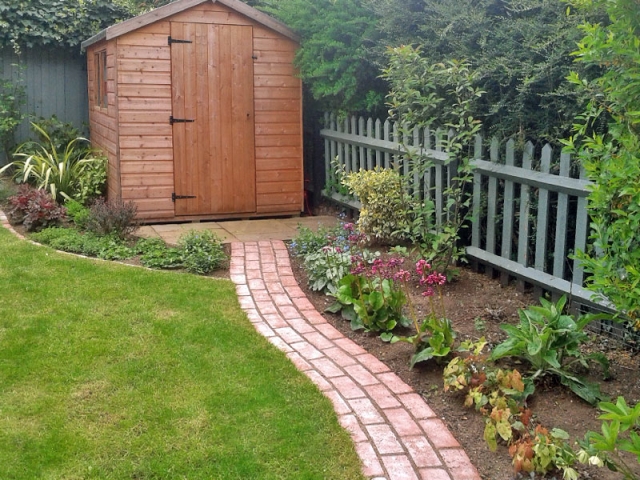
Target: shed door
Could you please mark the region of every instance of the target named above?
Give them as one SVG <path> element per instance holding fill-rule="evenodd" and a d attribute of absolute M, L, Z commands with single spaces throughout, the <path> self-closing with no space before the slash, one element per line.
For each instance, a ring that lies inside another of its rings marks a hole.
<path fill-rule="evenodd" d="M 180 23 L 171 22 L 172 103 L 175 191 L 175 215 L 197 215 L 256 212 L 253 71 L 252 27 L 245 26 Z"/>

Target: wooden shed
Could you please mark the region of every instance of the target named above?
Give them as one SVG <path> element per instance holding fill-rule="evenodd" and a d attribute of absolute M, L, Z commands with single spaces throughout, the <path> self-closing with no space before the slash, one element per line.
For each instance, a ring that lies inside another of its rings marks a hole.
<path fill-rule="evenodd" d="M 87 52 L 91 141 L 104 150 L 109 159 L 108 196 L 137 203 L 140 220 L 161 221 L 230 218 L 299 214 L 303 209 L 303 167 L 302 88 L 292 61 L 299 42 L 297 35 L 281 23 L 238 0 L 180 0 L 110 27 L 81 44 Z"/>

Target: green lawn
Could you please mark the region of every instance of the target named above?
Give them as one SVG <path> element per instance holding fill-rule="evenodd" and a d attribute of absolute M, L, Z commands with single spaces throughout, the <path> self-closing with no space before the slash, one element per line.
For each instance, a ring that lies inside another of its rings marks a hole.
<path fill-rule="evenodd" d="M 329 401 L 278 351 L 257 334 L 238 306 L 232 283 L 169 272 L 157 272 L 71 257 L 18 240 L 0 227 L 0 479 L 73 479 L 96 478 L 131 479 L 362 479 L 359 462 L 348 434 L 339 427 Z"/>

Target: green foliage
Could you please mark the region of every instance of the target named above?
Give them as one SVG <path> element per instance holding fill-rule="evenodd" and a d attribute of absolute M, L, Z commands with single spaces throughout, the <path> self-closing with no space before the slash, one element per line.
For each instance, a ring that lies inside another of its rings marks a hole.
<path fill-rule="evenodd" d="M 568 441 L 568 433 L 558 429 L 548 430 L 540 425 L 534 425 L 532 420 L 533 412 L 527 407 L 526 400 L 535 391 L 532 379 L 523 378 L 518 370 L 505 370 L 486 363 L 488 357 L 483 352 L 487 343 L 483 336 L 478 342 L 464 341 L 458 349 L 458 355 L 452 359 L 443 372 L 445 390 L 461 391 L 466 394 L 465 406 L 469 407 L 474 406 L 485 418 L 485 427 L 483 437 L 492 451 L 496 451 L 499 441 L 505 442 L 509 447 L 509 451 L 516 474 L 535 472 L 544 474 L 556 469 L 562 469 L 564 479 L 578 480 L 578 476 L 574 468 L 575 456 Z"/>
<path fill-rule="evenodd" d="M 391 113 L 401 126 L 402 136 L 409 136 L 415 127 L 429 127 L 436 118 L 450 132 L 441 139 L 442 148 L 448 155 L 447 165 L 454 170 L 452 181 L 448 183 L 443 193 L 443 211 L 436 211 L 430 199 L 434 195 L 424 195 L 425 199 L 411 203 L 410 221 L 400 226 L 401 234 L 420 246 L 424 257 L 441 271 L 446 271 L 453 261 L 462 257 L 464 251 L 458 247 L 461 232 L 469 216 L 471 199 L 468 187 L 472 180 L 470 147 L 482 124 L 472 115 L 476 104 L 484 93 L 474 85 L 477 75 L 467 62 L 451 61 L 445 64 L 431 64 L 418 47 L 404 46 L 389 50 L 389 65 L 382 75 L 390 82 L 391 90 L 387 98 Z M 404 177 L 407 184 L 415 177 L 422 178 L 434 165 L 434 160 L 426 154 L 423 148 L 406 149 L 405 160 L 410 166 L 410 173 Z M 390 208 L 388 214 L 397 214 L 397 209 Z M 425 147 L 424 143 L 415 147 Z M 406 184 L 405 192 L 410 188 Z"/>
<path fill-rule="evenodd" d="M 340 280 L 336 294 L 336 303 L 327 309 L 334 313 L 341 311 L 343 317 L 351 322 L 351 329 L 356 330 L 364 329 L 365 332 L 391 332 L 399 323 L 406 327 L 408 323 L 402 312 L 407 300 L 405 292 L 394 283 L 393 279 L 371 275 L 360 275 L 348 274 Z"/>
<path fill-rule="evenodd" d="M 32 240 L 62 251 L 96 257 L 106 260 L 123 260 L 131 258 L 135 256 L 135 251 L 121 240 L 114 236 L 99 236 L 89 233 L 84 234 L 73 228 L 50 227 L 43 230 L 30 236 Z"/>
<path fill-rule="evenodd" d="M 211 272 L 221 267 L 227 257 L 219 237 L 210 231 L 206 230 L 190 230 L 181 236 L 178 243 L 182 256 L 182 261 L 183 265 L 189 272 L 203 275 Z"/>
<path fill-rule="evenodd" d="M 344 235 L 343 226 L 339 225 L 332 228 L 321 226 L 315 231 L 307 227 L 302 226 L 298 226 L 298 234 L 291 242 L 289 246 L 294 256 L 303 257 L 310 253 L 316 252 L 323 247 L 328 245 L 332 240 Z"/>
<path fill-rule="evenodd" d="M 609 16 L 610 23 L 584 23 L 581 27 L 584 37 L 578 44 L 578 50 L 574 52 L 580 65 L 592 68 L 597 67 L 603 69 L 603 74 L 591 80 L 575 72 L 569 76 L 568 80 L 591 99 L 589 105 L 578 119 L 574 136 L 565 142 L 568 151 L 577 152 L 590 180 L 594 182 L 588 201 L 591 224 L 591 250 L 577 254 L 587 272 L 591 273 L 587 280 L 588 287 L 611 301 L 619 311 L 640 326 L 640 191 L 640 48 L 640 25 L 637 2 L 632 0 L 577 0 L 571 3 L 588 12 L 605 8 Z M 602 123 L 608 123 L 608 129 L 603 132 Z"/>
<path fill-rule="evenodd" d="M 343 178 L 343 183 L 362 203 L 357 224 L 360 232 L 383 244 L 392 244 L 404 239 L 402 234 L 397 232 L 403 232 L 409 223 L 411 200 L 405 192 L 402 178 L 398 172 L 392 169 L 378 168 L 349 173 Z"/>
<path fill-rule="evenodd" d="M 66 47 L 79 48 L 81 42 L 106 27 L 131 16 L 130 12 L 124 7 L 115 2 L 108 0 L 89 0 L 85 1 L 69 0 L 0 0 L 0 11 L 2 15 L 0 21 L 0 46 L 25 46 L 31 48 L 36 46 L 51 45 Z"/>
<path fill-rule="evenodd" d="M 379 71 L 372 58 L 367 52 L 367 45 L 371 43 L 375 37 L 376 20 L 372 11 L 364 5 L 362 0 L 316 0 L 312 2 L 307 0 L 262 0 L 253 2 L 256 7 L 270 13 L 298 33 L 301 37 L 301 46 L 296 55 L 296 64 L 300 70 L 301 77 L 318 103 L 320 109 L 352 112 L 382 108 L 385 87 L 383 82 L 378 78 Z"/>
<path fill-rule="evenodd" d="M 569 371 L 572 365 L 579 364 L 586 368 L 589 360 L 597 361 L 604 370 L 604 375 L 608 375 L 609 363 L 606 357 L 600 353 L 585 355 L 580 351 L 580 346 L 589 339 L 584 329 L 595 317 L 584 316 L 576 320 L 562 313 L 566 302 L 564 295 L 555 305 L 541 297 L 541 307 L 535 306 L 519 311 L 520 324 L 516 326 L 505 324 L 500 327 L 508 334 L 508 338 L 494 349 L 491 355 L 492 360 L 514 356 L 529 362 L 531 375 L 534 380 L 543 375 L 552 375 L 558 377 L 562 384 L 568 387 L 575 393 L 589 403 L 594 404 L 603 398 L 598 386 Z"/>
<path fill-rule="evenodd" d="M 174 269 L 183 267 L 183 258 L 181 249 L 167 246 L 165 242 L 159 238 L 150 238 L 148 239 L 140 239 L 135 246 L 136 253 L 140 256 L 140 261 L 142 265 L 148 268 L 165 269 Z"/>
<path fill-rule="evenodd" d="M 120 200 L 107 201 L 103 198 L 99 198 L 91 207 L 86 223 L 86 229 L 93 234 L 100 236 L 107 236 L 112 235 L 117 237 L 123 239 L 132 234 L 137 228 L 137 223 L 135 219 L 137 212 L 137 206 L 132 202 L 124 202 Z"/>
<path fill-rule="evenodd" d="M 18 73 L 17 78 L 11 79 L 0 78 L 0 147 L 8 159 L 11 158 L 11 153 L 15 143 L 15 132 L 25 116 L 20 110 L 26 99 L 26 91 L 23 82 L 22 75 Z"/>
<path fill-rule="evenodd" d="M 73 198 L 83 203 L 89 196 L 94 195 L 100 183 L 106 181 L 106 159 L 81 144 L 88 141 L 80 136 L 70 141 L 63 150 L 58 150 L 53 140 L 41 127 L 32 122 L 32 127 L 45 139 L 45 143 L 27 142 L 19 146 L 14 155 L 17 160 L 0 169 L 0 173 L 11 167 L 15 168 L 14 178 L 21 183 L 29 183 L 40 189 L 47 189 L 58 202 Z"/>
<path fill-rule="evenodd" d="M 83 230 L 86 226 L 90 215 L 90 210 L 79 202 L 75 200 L 69 200 L 65 203 L 65 207 L 67 211 L 67 215 L 79 229 Z"/>
<path fill-rule="evenodd" d="M 64 151 L 70 143 L 74 143 L 74 140 L 81 136 L 81 132 L 72 124 L 68 122 L 66 123 L 59 120 L 55 114 L 48 118 L 42 117 L 35 120 L 31 123 L 31 128 L 36 137 L 37 142 L 41 144 L 51 144 L 58 151 Z M 74 153 L 80 156 L 91 148 L 87 142 L 79 142 L 79 145 L 74 149 Z"/>
<path fill-rule="evenodd" d="M 581 444 L 582 450 L 578 453 L 578 457 L 581 462 L 599 466 L 607 466 L 610 470 L 620 472 L 626 480 L 635 480 L 639 478 L 620 455 L 620 451 L 628 452 L 635 456 L 640 464 L 640 436 L 637 431 L 640 426 L 640 402 L 633 407 L 628 406 L 623 397 L 618 397 L 616 403 L 602 402 L 597 405 L 604 413 L 598 417 L 602 422 L 601 433 L 590 431 L 586 433 L 584 440 Z"/>
<path fill-rule="evenodd" d="M 334 294 L 338 289 L 339 281 L 349 273 L 351 265 L 351 254 L 340 247 L 326 246 L 318 250 L 305 255 L 303 264 L 308 276 L 309 287 L 314 291 L 322 291 Z"/>
<path fill-rule="evenodd" d="M 478 73 L 473 80 L 473 87 L 487 93 L 472 107 L 472 116 L 482 119 L 486 133 L 504 138 L 517 135 L 520 140 L 553 141 L 564 136 L 570 130 L 574 116 L 584 106 L 583 95 L 569 88 L 564 79 L 573 67 L 569 53 L 574 50 L 580 34 L 576 27 L 586 18 L 580 13 L 567 16 L 563 2 L 543 0 L 461 0 L 453 2 L 449 0 L 367 0 L 378 17 L 379 40 L 370 46 L 376 58 L 383 59 L 387 46 L 420 45 L 429 65 L 466 57 L 472 64 L 472 69 Z M 598 18 L 598 11 L 591 16 Z"/>
<path fill-rule="evenodd" d="M 20 223 L 25 227 L 27 231 L 34 231 L 52 225 L 59 223 L 66 216 L 66 212 L 65 208 L 59 206 L 51 196 L 46 191 L 34 189 L 28 186 L 23 185 L 14 196 L 9 197 L 8 201 L 10 208 L 8 213 L 9 217 L 13 223 Z"/>

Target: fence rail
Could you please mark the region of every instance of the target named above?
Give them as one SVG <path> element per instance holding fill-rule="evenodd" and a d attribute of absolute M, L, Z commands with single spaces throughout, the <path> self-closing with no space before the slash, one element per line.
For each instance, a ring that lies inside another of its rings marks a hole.
<path fill-rule="evenodd" d="M 608 303 L 592 298 L 594 294 L 584 288 L 584 271 L 579 261 L 572 258 L 571 253 L 586 249 L 589 223 L 586 202 L 590 184 L 583 171 L 573 165 L 568 154 L 555 152 L 549 143 L 538 149 L 530 141 L 518 148 L 513 138 L 503 145 L 495 138 L 489 142 L 488 157 L 485 153 L 484 138 L 477 136 L 473 148 L 472 216 L 471 237 L 465 252 L 469 258 L 501 273 L 502 282 L 508 282 L 511 277 L 517 278 L 522 286 L 526 283 L 534 285 L 538 290 L 570 295 L 574 303 L 609 309 Z M 326 113 L 324 128 L 320 131 L 325 143 L 325 170 L 328 185 L 323 194 L 359 210 L 359 203 L 339 192 L 337 169 L 343 169 L 344 173 L 377 167 L 394 168 L 408 176 L 412 170 L 405 154 L 420 152 L 431 159 L 432 165 L 420 179 L 415 174 L 412 183 L 413 195 L 420 200 L 431 199 L 437 207 L 433 224 L 436 231 L 447 214 L 445 191 L 455 177 L 457 167 L 443 150 L 443 139 L 451 133 L 444 130 L 416 129 L 409 132 L 392 122 L 352 117 L 344 119 Z"/>

